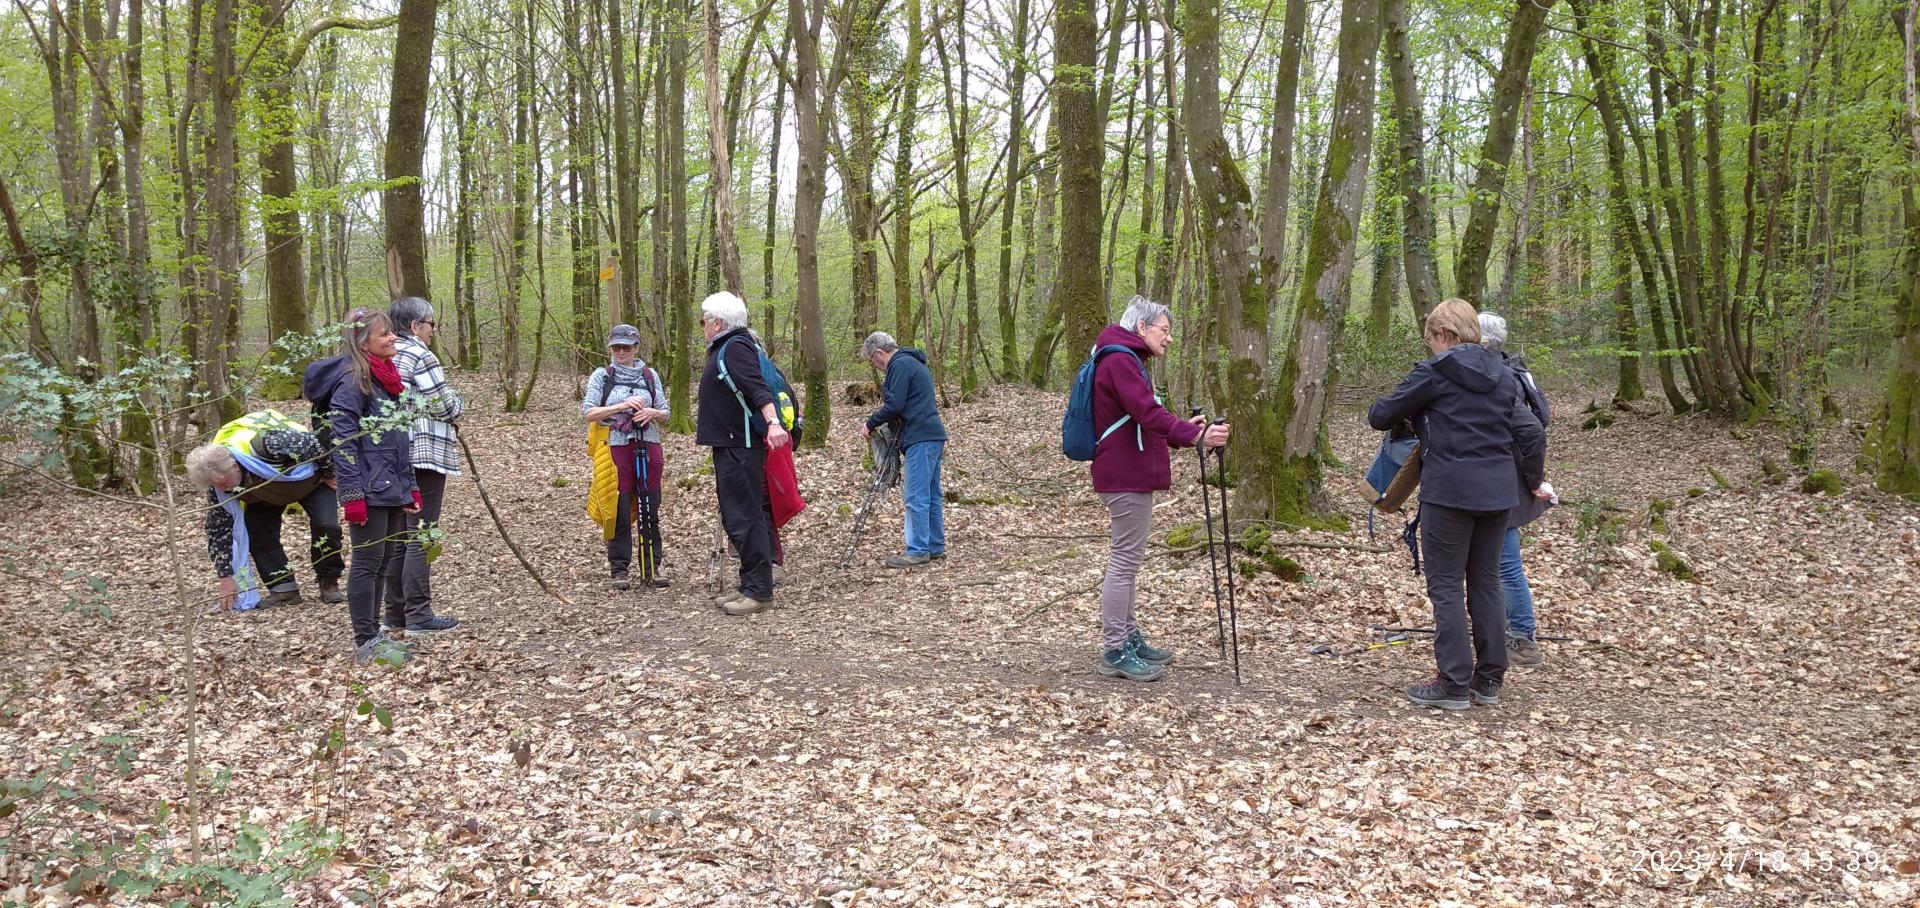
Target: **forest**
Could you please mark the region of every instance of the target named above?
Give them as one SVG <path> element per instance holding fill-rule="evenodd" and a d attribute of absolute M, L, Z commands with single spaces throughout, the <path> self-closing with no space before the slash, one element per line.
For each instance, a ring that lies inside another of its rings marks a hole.
<path fill-rule="evenodd" d="M 10 0 L 0 24 L 0 597 L 0 903 L 343 904 L 1718 904 L 1899 903 L 1920 896 L 1920 787 L 1911 735 L 1920 663 L 1896 641 L 1920 627 L 1920 0 L 967 0 Z M 450 481 L 440 586 L 476 627 L 384 675 L 339 666 L 337 607 L 255 618 L 208 614 L 200 500 L 180 477 L 184 454 L 244 412 L 299 405 L 301 370 L 338 349 L 350 309 L 431 299 L 434 351 L 468 402 L 461 433 L 483 499 Z M 1527 542 L 1547 622 L 1570 636 L 1510 724 L 1408 718 L 1382 689 L 1419 654 L 1301 655 L 1313 643 L 1430 619 L 1399 548 L 1375 537 L 1358 479 L 1375 446 L 1358 413 L 1422 358 L 1425 317 L 1449 297 L 1497 314 L 1555 403 L 1547 467 L 1568 500 Z M 1230 419 L 1231 553 L 1240 552 L 1245 687 L 1226 672 L 1194 538 L 1207 485 L 1180 451 L 1142 585 L 1205 680 L 1139 696 L 1102 686 L 1083 663 L 1106 517 L 1053 436 L 1076 368 L 1136 295 L 1171 309 L 1172 344 L 1151 378 L 1168 408 Z M 716 524 L 713 469 L 691 439 L 703 362 L 699 300 L 733 291 L 804 410 L 797 606 L 737 628 L 689 608 Z M 665 526 L 677 588 L 644 605 L 608 601 L 579 505 L 589 482 L 577 409 L 613 326 L 626 323 L 671 400 Z M 946 470 L 957 562 L 911 576 L 830 569 L 842 545 L 884 551 L 897 500 L 864 537 L 851 515 L 870 479 L 859 432 L 880 378 L 858 352 L 877 329 L 925 353 L 955 446 Z M 1510 798 L 1459 777 L 1480 770 L 1519 779 Z"/>

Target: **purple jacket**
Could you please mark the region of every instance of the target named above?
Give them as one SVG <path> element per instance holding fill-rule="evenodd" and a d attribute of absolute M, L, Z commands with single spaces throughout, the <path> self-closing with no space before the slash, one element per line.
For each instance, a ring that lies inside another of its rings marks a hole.
<path fill-rule="evenodd" d="M 1116 352 L 1100 360 L 1095 372 L 1092 408 L 1096 431 L 1103 431 L 1123 416 L 1132 418 L 1097 445 L 1091 468 L 1094 491 L 1104 493 L 1161 491 L 1171 488 L 1170 446 L 1191 447 L 1197 442 L 1204 429 L 1181 419 L 1159 403 L 1140 365 L 1152 355 L 1143 338 L 1115 323 L 1103 329 L 1095 346 L 1122 345 L 1136 352 L 1141 362 Z"/>

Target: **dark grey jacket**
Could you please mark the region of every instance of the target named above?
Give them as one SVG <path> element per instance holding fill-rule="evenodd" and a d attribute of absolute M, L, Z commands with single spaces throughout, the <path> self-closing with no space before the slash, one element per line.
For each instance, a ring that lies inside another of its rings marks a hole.
<path fill-rule="evenodd" d="M 1412 419 L 1423 446 L 1420 499 L 1424 503 L 1478 512 L 1505 511 L 1520 505 L 1520 488 L 1534 489 L 1544 477 L 1544 430 L 1529 408 L 1513 371 L 1495 354 L 1478 344 L 1463 344 L 1417 365 L 1395 391 L 1371 405 L 1368 416 L 1370 426 L 1382 432 L 1404 419 Z"/>

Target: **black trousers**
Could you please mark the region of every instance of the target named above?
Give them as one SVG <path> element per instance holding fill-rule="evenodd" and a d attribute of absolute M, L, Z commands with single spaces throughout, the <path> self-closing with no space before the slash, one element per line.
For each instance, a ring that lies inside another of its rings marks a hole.
<path fill-rule="evenodd" d="M 1499 575 L 1499 564 L 1509 511 L 1470 511 L 1422 503 L 1419 518 L 1427 587 L 1434 614 L 1436 666 L 1450 693 L 1465 695 L 1470 685 L 1481 679 L 1501 683 L 1508 666 L 1505 601 Z"/>
<path fill-rule="evenodd" d="M 440 520 L 448 476 L 432 469 L 417 468 L 414 475 L 423 500 L 420 514 L 406 515 L 404 525 L 406 539 L 392 541 L 385 578 L 385 620 L 388 625 L 401 627 L 422 622 L 434 616 L 429 564 L 426 558 L 425 548 L 415 536 L 423 525 L 437 525 Z"/>
<path fill-rule="evenodd" d="M 380 631 L 379 607 L 386 583 L 386 572 L 391 569 L 391 555 L 398 546 L 394 544 L 405 533 L 406 515 L 401 507 L 368 506 L 366 524 L 349 527 L 353 551 L 347 586 L 348 605 L 356 647 L 374 638 Z"/>
<path fill-rule="evenodd" d="M 289 558 L 281 539 L 284 507 L 255 503 L 242 508 L 248 539 L 250 557 L 266 588 L 272 590 L 297 589 L 298 584 L 290 569 Z M 345 570 L 340 553 L 342 534 L 337 494 L 335 490 L 324 485 L 318 485 L 299 502 L 308 519 L 310 540 L 309 559 L 319 582 L 337 582 Z"/>
<path fill-rule="evenodd" d="M 740 556 L 739 592 L 762 602 L 773 599 L 771 521 L 767 510 L 765 486 L 765 448 L 712 448 L 721 523 L 729 539 Z"/>

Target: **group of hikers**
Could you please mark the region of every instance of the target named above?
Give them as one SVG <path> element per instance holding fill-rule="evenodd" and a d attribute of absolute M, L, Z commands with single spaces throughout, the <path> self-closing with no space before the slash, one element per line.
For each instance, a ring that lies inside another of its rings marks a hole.
<path fill-rule="evenodd" d="M 462 449 L 456 424 L 464 405 L 430 346 L 437 325 L 430 302 L 406 296 L 383 311 L 355 308 L 342 329 L 341 353 L 308 367 L 302 389 L 313 410 L 305 428 L 271 409 L 237 418 L 187 457 L 188 479 L 209 493 L 206 528 L 222 609 L 246 610 L 302 600 L 280 536 L 282 514 L 297 503 L 309 518 L 312 565 L 322 603 L 348 604 L 356 660 L 369 661 L 381 645 L 456 627 L 458 619 L 435 612 L 430 573 L 447 479 L 460 474 Z M 1423 322 L 1431 356 L 1368 412 L 1369 423 L 1392 441 L 1417 439 L 1421 494 L 1417 523 L 1434 620 L 1436 675 L 1406 690 L 1415 703 L 1449 709 L 1496 704 L 1509 665 L 1540 665 L 1532 600 L 1519 552 L 1519 527 L 1541 514 L 1554 495 L 1544 478 L 1546 401 L 1521 361 L 1505 354 L 1506 321 L 1458 299 L 1443 302 Z M 1154 494 L 1172 488 L 1170 447 L 1223 448 L 1233 431 L 1227 422 L 1175 415 L 1156 394 L 1146 361 L 1166 355 L 1174 330 L 1167 306 L 1135 296 L 1116 323 L 1104 328 L 1079 375 L 1063 430 L 1063 452 L 1090 463 L 1092 486 L 1109 513 L 1110 554 L 1100 589 L 1099 674 L 1137 682 L 1162 679 L 1176 653 L 1148 641 L 1136 619 L 1137 579 L 1151 530 Z M 698 387 L 695 443 L 711 450 L 720 526 L 738 559 L 737 578 L 713 604 L 734 617 L 765 611 L 786 578 L 778 528 L 800 508 L 790 446 L 805 429 L 789 386 L 751 328 L 743 299 L 724 291 L 703 300 L 699 317 L 707 354 Z M 672 413 L 656 370 L 640 358 L 640 331 L 621 323 L 606 336 L 609 362 L 589 375 L 580 406 L 594 463 L 588 510 L 602 528 L 611 588 L 667 587 L 658 518 L 665 459 L 660 431 Z M 875 331 L 860 345 L 860 358 L 884 375 L 880 406 L 861 424 L 863 436 L 886 425 L 903 467 L 903 547 L 884 564 L 904 571 L 947 557 L 941 472 L 947 438 L 925 354 Z M 351 567 L 343 570 L 341 517 L 347 524 Z"/>

